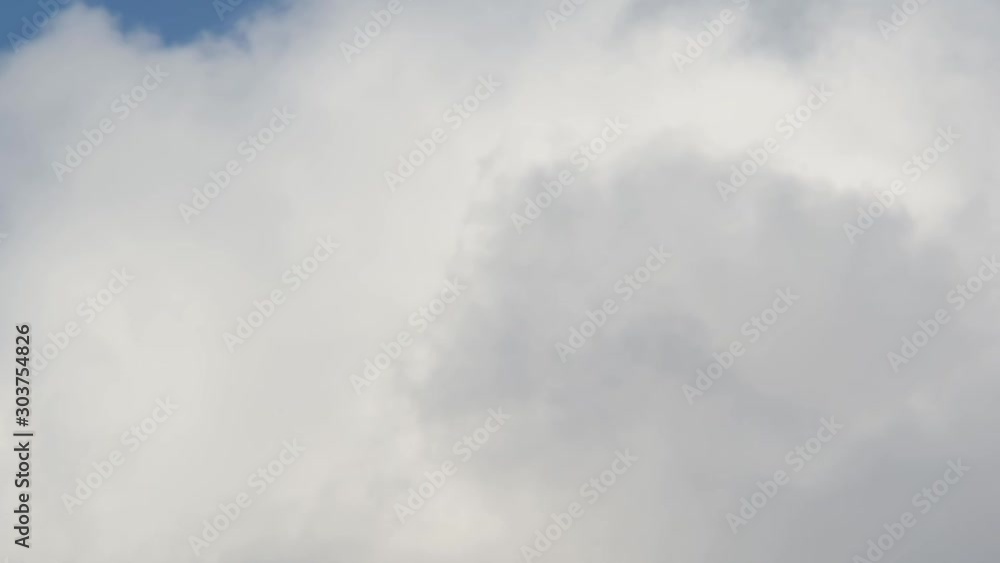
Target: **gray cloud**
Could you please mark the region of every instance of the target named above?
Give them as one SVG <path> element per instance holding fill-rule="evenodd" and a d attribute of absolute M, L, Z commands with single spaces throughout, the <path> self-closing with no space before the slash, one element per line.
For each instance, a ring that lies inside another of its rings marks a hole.
<path fill-rule="evenodd" d="M 908 509 L 918 521 L 882 561 L 990 560 L 999 550 L 988 530 L 997 490 L 986 476 L 995 472 L 995 289 L 990 281 L 959 310 L 949 295 L 995 253 L 992 75 L 983 69 L 996 50 L 979 25 L 997 19 L 993 6 L 929 4 L 890 42 L 877 35 L 880 7 L 754 4 L 751 25 L 721 41 L 685 72 L 677 72 L 670 54 L 715 7 L 635 2 L 587 3 L 553 32 L 544 14 L 558 3 L 409 5 L 349 64 L 341 48 L 380 6 L 304 3 L 244 21 L 235 35 L 168 47 L 140 35 L 121 36 L 106 14 L 82 7 L 67 10 L 50 34 L 0 63 L 1 162 L 9 184 L 0 191 L 0 254 L 4 319 L 32 322 L 37 355 L 74 321 L 80 329 L 32 381 L 38 423 L 35 546 L 25 561 L 196 561 L 188 540 L 242 491 L 253 501 L 199 558 L 214 561 L 523 561 L 522 547 L 575 500 L 585 512 L 542 558 L 546 561 L 851 561 Z M 727 201 L 717 186 L 821 82 L 837 94 Z M 961 133 L 959 141 L 852 244 L 843 230 L 907 169 L 902 164 L 949 125 Z M 791 479 L 736 535 L 725 518 L 780 469 Z M 124 120 L 109 105 L 142 78 L 146 65 L 163 65 L 170 77 Z M 60 183 L 50 167 L 105 117 L 117 127 Z M 887 357 L 941 308 L 951 320 L 896 374 Z M 404 525 L 394 508 L 449 459 L 459 469 Z M 126 460 L 70 515 L 63 499 L 116 448 Z M 181 407 L 133 452 L 121 437 L 168 395 Z M 924 515 L 912 501 L 959 458 L 973 469 Z M 640 459 L 591 505 L 580 488 L 626 450 Z M 295 438 L 307 450 L 259 495 L 249 480 Z M 557 348 L 610 298 L 618 309 L 564 363 Z M 179 210 L 235 159 L 242 170 L 188 223 Z M 433 136 L 438 127 L 448 136 L 393 193 L 384 177 Z M 239 147 L 284 106 L 297 117 L 251 160 Z M 491 408 L 512 416 L 465 462 L 453 446 L 483 424 Z M 520 233 L 513 219 L 565 169 L 575 177 Z M 684 391 L 737 340 L 746 350 L 692 403 Z M 445 114 L 472 92 L 483 74 L 502 83 L 455 128 Z M 810 442 L 830 416 L 845 427 L 798 471 L 788 453 Z M 617 116 L 628 128 L 582 171 L 579 150 Z M 135 275 L 128 287 L 92 315 L 86 307 L 121 267 Z M 424 326 L 413 320 L 455 278 L 468 288 Z M 412 340 L 358 393 L 356 380 L 403 332 Z M 283 297 L 233 352 L 222 335 L 239 331 L 278 289 Z M 799 297 L 764 330 L 746 324 L 772 306 L 780 290 Z M 660 247 L 671 257 L 639 287 L 625 282 Z M 341 245 L 314 270 L 306 266 L 319 236 Z M 296 266 L 310 273 L 296 285 L 286 280 Z"/>

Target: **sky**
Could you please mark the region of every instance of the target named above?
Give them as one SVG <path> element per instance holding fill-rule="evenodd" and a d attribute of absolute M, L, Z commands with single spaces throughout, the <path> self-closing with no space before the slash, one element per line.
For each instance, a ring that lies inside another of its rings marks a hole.
<path fill-rule="evenodd" d="M 115 19 L 118 30 L 127 33 L 142 29 L 155 34 L 167 45 L 177 45 L 189 43 L 206 34 L 218 35 L 228 32 L 239 18 L 260 9 L 281 8 L 281 2 L 266 0 L 221 0 L 217 3 L 213 0 L 178 0 L 170 2 L 138 2 L 126 0 L 53 0 L 49 2 L 34 0 L 13 0 L 0 5 L 0 22 L 5 32 L 21 35 L 33 34 L 36 27 L 43 33 L 48 25 L 46 21 L 50 13 L 56 16 L 70 5 L 79 3 L 89 7 L 104 10 Z M 3 47 L 8 50 L 12 48 L 9 36 Z M 37 16 L 37 21 L 32 21 L 39 12 L 46 14 Z"/>
<path fill-rule="evenodd" d="M 8 44 L 0 58 L 0 316 L 9 327 L 0 362 L 18 368 L 17 334 L 30 333 L 31 486 L 15 484 L 16 390 L 5 391 L 1 504 L 10 515 L 30 489 L 30 549 L 10 519 L 2 556 L 14 563 L 68 563 L 561 562 L 989 563 L 997 560 L 997 368 L 1000 236 L 994 155 L 998 149 L 996 2 L 813 1 L 513 0 L 506 2 L 289 0 L 280 4 L 246 2 L 219 19 L 208 1 L 157 5 L 77 2 L 61 8 L 37 36 L 20 34 L 41 4 L 6 4 L 0 13 Z"/>

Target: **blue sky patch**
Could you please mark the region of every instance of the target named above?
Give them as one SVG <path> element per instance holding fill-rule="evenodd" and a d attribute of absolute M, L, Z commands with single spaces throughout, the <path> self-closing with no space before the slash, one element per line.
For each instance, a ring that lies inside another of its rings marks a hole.
<path fill-rule="evenodd" d="M 4 35 L 3 48 L 9 50 L 16 48 L 20 39 L 29 42 L 45 29 L 49 20 L 70 5 L 81 2 L 87 5 L 103 7 L 117 17 L 126 31 L 142 28 L 158 34 L 167 45 L 181 44 L 191 41 L 204 32 L 219 34 L 231 29 L 235 22 L 262 7 L 275 5 L 277 0 L 181 0 L 159 1 L 125 0 L 7 0 L 0 3 L 0 30 Z"/>

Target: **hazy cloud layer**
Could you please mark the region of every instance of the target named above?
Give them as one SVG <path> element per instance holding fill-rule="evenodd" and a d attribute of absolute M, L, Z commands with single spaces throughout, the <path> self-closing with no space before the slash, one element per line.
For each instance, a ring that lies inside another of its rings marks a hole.
<path fill-rule="evenodd" d="M 996 173 L 997 7 L 988 1 L 926 2 L 902 21 L 888 2 L 571 2 L 515 3 L 403 2 L 392 15 L 387 3 L 297 2 L 280 10 L 246 11 L 232 33 L 169 46 L 147 32 L 121 33 L 108 13 L 80 6 L 66 7 L 43 34 L 0 59 L 0 216 L 3 319 L 33 326 L 33 549 L 6 548 L 11 561 L 67 562 L 560 561 L 969 561 L 996 561 L 996 442 L 998 246 Z M 205 526 L 244 493 L 250 501 L 215 539 L 206 539 Z M 576 502 L 582 511 L 548 548 L 537 538 Z M 109 475 L 87 482 L 118 451 L 125 460 Z M 17 491 L 9 481 L 0 495 L 10 507 Z M 916 524 L 893 527 L 909 511 Z"/>

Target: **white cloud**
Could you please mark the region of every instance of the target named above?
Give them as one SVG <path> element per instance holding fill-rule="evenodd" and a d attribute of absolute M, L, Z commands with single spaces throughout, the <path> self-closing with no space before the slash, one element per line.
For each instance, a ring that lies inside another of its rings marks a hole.
<path fill-rule="evenodd" d="M 42 561 L 194 561 L 187 541 L 291 438 L 308 450 L 201 558 L 210 561 L 508 561 L 624 447 L 643 459 L 544 555 L 544 561 L 701 560 L 849 561 L 952 459 L 963 457 L 977 469 L 896 548 L 917 561 L 995 558 L 999 546 L 983 529 L 953 523 L 985 521 L 998 491 L 985 477 L 993 464 L 995 295 L 990 289 L 897 376 L 885 357 L 995 245 L 992 143 L 995 79 L 983 69 L 997 49 L 988 32 L 951 26 L 996 20 L 996 8 L 974 1 L 964 9 L 933 3 L 888 43 L 877 32 L 878 11 L 848 3 L 836 19 L 814 3 L 790 12 L 763 2 L 681 75 L 670 54 L 692 31 L 689 20 L 647 3 L 589 2 L 553 32 L 544 19 L 549 4 L 524 1 L 478 7 L 463 3 L 411 3 L 348 65 L 339 48 L 382 4 L 298 3 L 285 12 L 248 14 L 233 34 L 167 48 L 144 32 L 123 36 L 104 12 L 78 6 L 64 10 L 48 32 L 0 62 L 0 165 L 6 171 L 0 210 L 3 318 L 33 324 L 34 353 L 73 320 L 82 331 L 32 382 L 36 421 L 33 558 Z M 513 414 L 510 424 L 401 529 L 392 505 L 448 454 L 452 444 L 498 404 Z M 962 142 L 854 246 L 841 229 L 942 126 L 962 132 Z M 734 539 L 724 516 L 832 414 L 848 428 Z M 837 93 L 730 202 L 723 204 L 714 185 L 821 83 Z M 67 515 L 61 498 L 165 395 L 184 406 L 81 507 Z M 615 282 L 662 244 L 673 257 L 566 365 L 551 346 L 615 291 Z M 509 221 L 615 115 L 629 123 L 629 130 L 521 235 Z M 349 379 L 456 275 L 469 287 L 360 398 Z M 681 391 L 786 286 L 803 296 L 694 406 Z M 492 73 L 503 85 L 393 194 L 383 174 L 443 121 L 442 114 Z M 110 115 L 117 128 L 60 183 L 50 167 L 82 133 Z M 277 287 L 288 299 L 231 355 L 222 336 Z M 190 225 L 177 210 L 234 158 L 243 170 Z M 141 81 L 148 65 L 170 74 L 126 119 L 118 120 L 110 104 Z M 320 236 L 341 245 L 294 293 L 281 276 L 311 252 Z M 89 322 L 75 309 L 124 267 L 136 280 Z M 297 117 L 250 161 L 237 148 L 285 106 Z M 823 31 L 795 57 L 759 42 L 799 44 L 802 28 L 786 29 L 784 15 Z M 717 15 L 717 7 L 683 6 L 695 21 Z"/>

